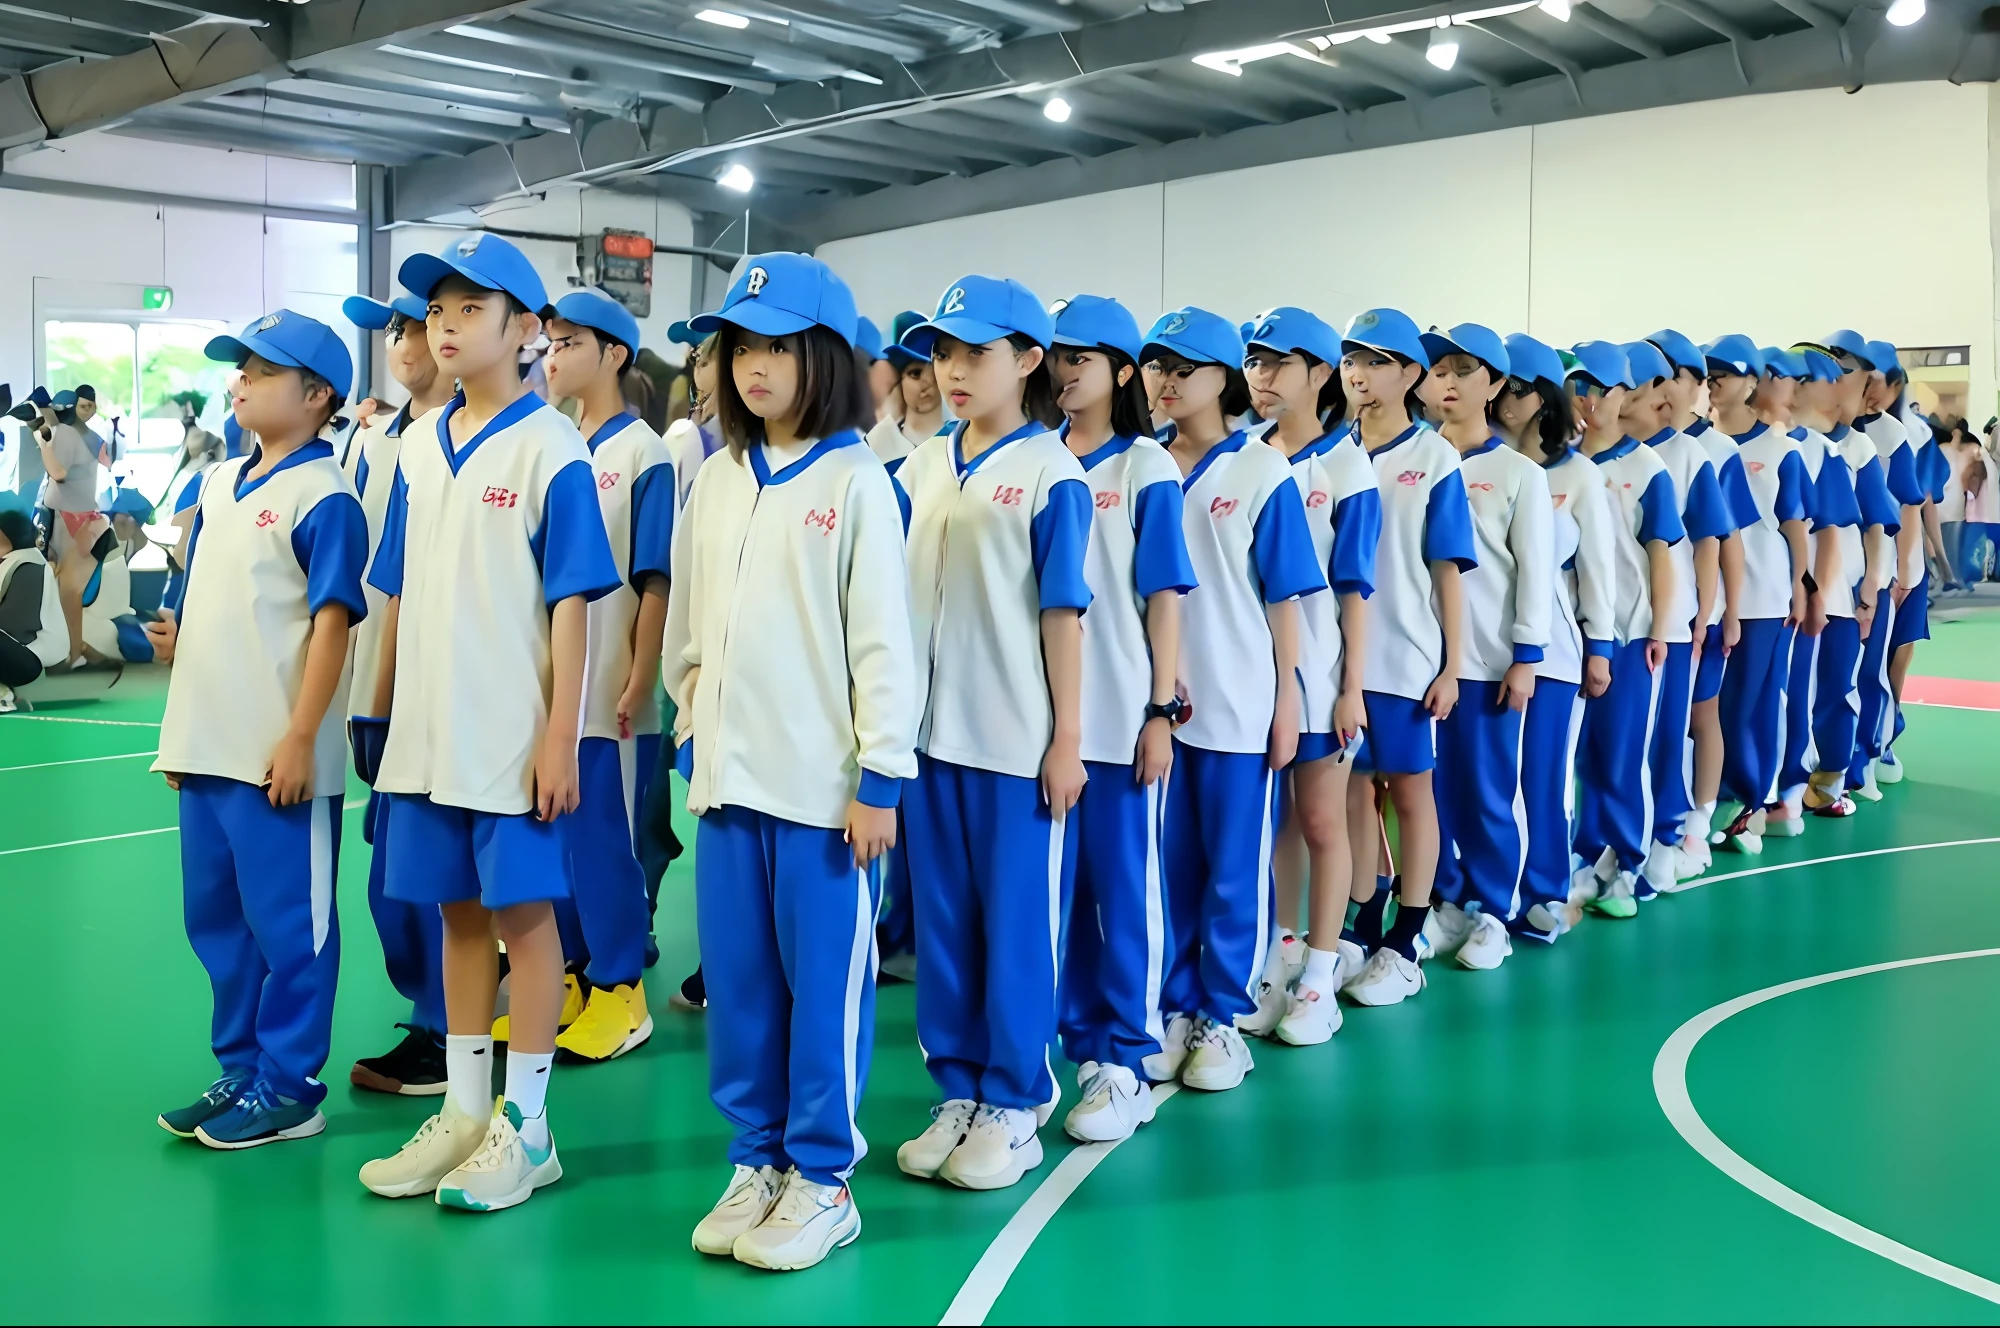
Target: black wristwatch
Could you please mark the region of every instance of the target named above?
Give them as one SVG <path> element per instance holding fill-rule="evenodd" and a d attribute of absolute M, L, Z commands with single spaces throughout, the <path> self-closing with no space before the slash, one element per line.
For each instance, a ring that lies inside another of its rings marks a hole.
<path fill-rule="evenodd" d="M 1172 725 L 1179 725 L 1184 704 L 1176 698 L 1165 702 L 1148 704 L 1145 715 L 1147 721 L 1156 718 L 1166 719 Z"/>
<path fill-rule="evenodd" d="M 1804 590 L 1808 595 L 1819 594 L 1819 586 L 1810 571 L 1801 573 L 1801 583 Z"/>

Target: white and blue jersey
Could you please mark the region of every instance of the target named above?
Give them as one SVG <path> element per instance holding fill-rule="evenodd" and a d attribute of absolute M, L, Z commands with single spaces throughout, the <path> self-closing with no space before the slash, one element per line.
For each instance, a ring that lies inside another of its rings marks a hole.
<path fill-rule="evenodd" d="M 1694 566 L 1695 542 L 1704 539 L 1721 539 L 1734 532 L 1738 527 L 1707 447 L 1694 437 L 1668 427 L 1643 441 L 1665 465 L 1673 487 L 1673 496 L 1686 536 L 1670 549 L 1675 569 L 1674 602 L 1661 612 L 1661 626 L 1653 637 L 1672 644 L 1692 641 L 1699 598 Z"/>
<path fill-rule="evenodd" d="M 1741 528 L 1744 541 L 1743 602 L 1738 608 L 1738 619 L 1782 619 L 1790 613 L 1794 575 L 1789 547 L 1780 527 L 1788 521 L 1811 518 L 1815 479 L 1795 438 L 1760 421 L 1744 434 L 1734 436 L 1757 515 L 1756 521 Z"/>
<path fill-rule="evenodd" d="M 1555 594 L 1555 546 L 1551 492 L 1545 470 L 1495 436 L 1460 457 L 1460 476 L 1470 508 L 1476 565 L 1462 577 L 1466 635 L 1460 679 L 1499 683 L 1513 663 L 1541 664 L 1551 644 Z"/>
<path fill-rule="evenodd" d="M 1185 594 L 1197 588 L 1182 525 L 1183 498 L 1179 468 L 1169 454 L 1150 438 L 1115 437 L 1080 459 L 1094 508 L 1084 570 L 1092 605 L 1084 630 L 1081 695 L 1082 729 L 1081 756 L 1087 762 L 1127 765 L 1133 762 L 1153 683 L 1153 664 L 1146 624 L 1147 600 L 1156 593 L 1173 589 Z"/>
<path fill-rule="evenodd" d="M 452 443 L 449 420 L 465 405 L 463 395 L 412 424 L 406 433 L 369 581 L 386 595 L 400 597 L 393 709 L 376 788 L 385 793 L 416 795 L 471 812 L 517 817 L 533 808 L 533 766 L 546 728 L 552 689 L 550 608 L 566 598 L 598 599 L 617 588 L 621 580 L 606 537 L 588 450 L 573 424 L 534 394 L 523 394 L 462 445 Z"/>
<path fill-rule="evenodd" d="M 665 442 L 635 414 L 625 410 L 605 422 L 586 439 L 599 505 L 620 585 L 589 605 L 588 656 L 581 737 L 617 739 L 621 736 L 616 707 L 631 674 L 634 629 L 643 585 L 648 576 L 668 578 L 677 503 L 674 467 Z M 632 735 L 652 735 L 660 732 L 660 715 L 655 693 L 650 688 L 630 717 L 629 728 Z"/>
<path fill-rule="evenodd" d="M 1550 631 L 1551 642 L 1536 676 L 1581 685 L 1585 657 L 1610 658 L 1617 640 L 1617 588 L 1616 513 L 1598 467 L 1574 448 L 1561 458 L 1543 466 L 1553 513 L 1554 556 L 1562 573 L 1554 579 L 1555 616 Z"/>
<path fill-rule="evenodd" d="M 1371 609 L 1364 674 L 1365 690 L 1419 701 L 1443 669 L 1444 636 L 1434 603 L 1431 564 L 1450 561 L 1466 572 L 1478 565 L 1472 521 L 1457 450 L 1431 427 L 1417 422 L 1369 455 L 1376 477 L 1382 512 L 1382 530 L 1377 550 L 1376 595 Z"/>
<path fill-rule="evenodd" d="M 1684 433 L 1701 443 L 1713 466 L 1729 521 L 1731 535 L 1758 523 L 1759 515 L 1756 500 L 1750 489 L 1740 449 L 1734 438 L 1705 418 L 1697 418 Z M 1727 608 L 1726 590 L 1719 578 L 1708 626 L 1719 625 Z"/>
<path fill-rule="evenodd" d="M 1182 624 L 1180 670 L 1194 713 L 1175 735 L 1185 745 L 1219 752 L 1262 753 L 1268 749 L 1278 681 L 1266 606 L 1325 590 L 1326 580 L 1307 525 L 1304 505 L 1284 455 L 1238 431 L 1211 447 L 1182 482 L 1185 541 L 1200 586 L 1187 597 Z"/>
<path fill-rule="evenodd" d="M 1929 496 L 1930 488 L 1926 481 L 1924 456 L 1911 442 L 1909 433 L 1902 421 L 1890 414 L 1879 413 L 1856 418 L 1853 427 L 1863 432 L 1876 448 L 1880 459 L 1885 487 L 1897 505 L 1904 508 L 1920 507 Z M 1912 588 L 1927 575 L 1922 538 L 1911 542 L 1909 555 L 1899 563 L 1892 552 L 1883 558 L 1882 565 L 1890 570 L 1891 579 Z M 1885 528 L 1884 539 L 1892 551 L 1894 543 L 1894 528 Z"/>
<path fill-rule="evenodd" d="M 1835 442 L 1819 431 L 1800 426 L 1790 431 L 1813 482 L 1810 529 L 1815 536 L 1824 529 L 1836 530 L 1836 552 L 1833 566 L 1819 566 L 1815 556 L 1813 573 L 1820 586 L 1824 611 L 1832 618 L 1853 618 L 1854 612 L 1853 584 L 1859 579 L 1863 567 L 1860 519 L 1853 473 Z"/>
<path fill-rule="evenodd" d="M 386 418 L 379 417 L 351 436 L 341 461 L 355 488 L 368 524 L 368 547 L 371 557 L 381 538 L 403 433 L 412 419 L 408 403 Z M 384 624 L 382 612 L 388 597 L 372 585 L 364 585 L 370 615 L 356 627 L 352 642 L 350 712 L 362 715 L 373 703 L 380 665 Z"/>
<path fill-rule="evenodd" d="M 1302 682 L 1301 732 L 1308 735 L 1331 735 L 1342 681 L 1345 650 L 1339 597 L 1356 593 L 1365 599 L 1373 595 L 1382 519 L 1380 493 L 1364 447 L 1344 424 L 1290 456 L 1293 477 L 1301 494 L 1316 559 L 1332 593 L 1307 596 L 1301 603 L 1299 672 Z M 1314 752 L 1302 747 L 1302 760 L 1330 754 L 1331 748 Z"/>
<path fill-rule="evenodd" d="M 1671 545 L 1681 542 L 1686 534 L 1669 469 L 1654 451 L 1628 435 L 1616 445 L 1592 456 L 1614 502 L 1618 596 L 1615 616 L 1620 643 L 1656 638 L 1654 632 L 1668 630 L 1664 618 L 1672 606 L 1662 606 L 1656 628 L 1648 545 L 1656 541 Z"/>

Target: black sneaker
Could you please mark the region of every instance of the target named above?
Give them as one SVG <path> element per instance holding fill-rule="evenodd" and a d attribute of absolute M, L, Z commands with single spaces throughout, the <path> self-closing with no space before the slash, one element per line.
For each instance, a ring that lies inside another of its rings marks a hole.
<path fill-rule="evenodd" d="M 702 969 L 699 965 L 696 970 L 682 983 L 678 991 L 670 997 L 670 1004 L 685 1009 L 696 1011 L 704 1010 L 707 1003 L 705 985 Z"/>
<path fill-rule="evenodd" d="M 447 1091 L 446 1056 L 442 1043 L 430 1032 L 412 1025 L 399 1023 L 397 1027 L 407 1030 L 407 1034 L 395 1048 L 383 1055 L 357 1060 L 350 1072 L 350 1083 L 365 1090 L 398 1095 L 440 1095 Z"/>

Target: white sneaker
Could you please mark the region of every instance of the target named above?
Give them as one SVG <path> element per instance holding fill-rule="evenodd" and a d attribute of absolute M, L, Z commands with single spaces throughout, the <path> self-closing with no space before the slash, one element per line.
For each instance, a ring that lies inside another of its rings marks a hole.
<path fill-rule="evenodd" d="M 1138 1127 L 1151 1121 L 1157 1109 L 1150 1084 L 1141 1080 L 1127 1067 L 1092 1062 L 1086 1068 L 1092 1072 L 1084 1081 L 1081 1101 L 1069 1112 L 1063 1128 L 1074 1139 L 1083 1143 L 1116 1142 L 1130 1137 Z"/>
<path fill-rule="evenodd" d="M 1454 903 L 1442 903 L 1431 910 L 1423 926 L 1423 934 L 1435 955 L 1446 956 L 1455 954 L 1471 935 L 1474 929 L 1474 919 Z"/>
<path fill-rule="evenodd" d="M 12 688 L 0 684 L 0 714 L 15 713 L 18 708 L 18 702 Z"/>
<path fill-rule="evenodd" d="M 1195 1029 L 1195 1020 L 1184 1012 L 1167 1015 L 1161 1051 L 1146 1057 L 1142 1065 L 1153 1082 L 1169 1082 L 1177 1079 L 1181 1068 L 1187 1057 Z"/>
<path fill-rule="evenodd" d="M 1344 1018 L 1337 996 L 1341 978 L 1348 971 L 1344 959 L 1335 968 L 1334 990 L 1324 994 L 1302 985 L 1296 989 L 1290 1000 L 1287 1013 L 1274 1032 L 1275 1038 L 1291 1045 L 1302 1046 L 1318 1045 L 1330 1040 L 1340 1029 Z"/>
<path fill-rule="evenodd" d="M 1594 867 L 1584 866 L 1573 873 L 1567 902 L 1573 907 L 1584 905 L 1597 898 L 1605 883 L 1598 876 Z"/>
<path fill-rule="evenodd" d="M 1872 760 L 1867 765 L 1864 780 L 1860 787 L 1848 790 L 1854 797 L 1874 802 L 1881 802 L 1883 795 L 1880 788 L 1880 761 Z"/>
<path fill-rule="evenodd" d="M 1482 911 L 1472 916 L 1472 928 L 1470 934 L 1456 952 L 1456 962 L 1464 968 L 1483 971 L 1497 969 L 1511 953 L 1511 940 L 1507 927 L 1496 917 Z"/>
<path fill-rule="evenodd" d="M 1528 937 L 1550 944 L 1575 926 L 1580 917 L 1579 906 L 1567 903 L 1560 904 L 1538 903 L 1528 909 L 1525 921 L 1535 934 Z"/>
<path fill-rule="evenodd" d="M 1354 982 L 1344 989 L 1344 994 L 1355 1003 L 1366 1006 L 1384 1006 L 1396 1004 L 1422 990 L 1425 982 L 1421 967 L 1386 945 L 1375 951 Z"/>
<path fill-rule="evenodd" d="M 1051 1098 L 1035 1108 L 1034 1113 L 1038 1129 L 1048 1123 L 1062 1099 L 1062 1089 L 1058 1080 L 1053 1085 Z"/>
<path fill-rule="evenodd" d="M 1205 1091 L 1223 1091 L 1237 1087 L 1254 1065 L 1253 1055 L 1238 1030 L 1214 1020 L 1204 1020 L 1194 1039 L 1189 1057 L 1181 1072 L 1180 1082 L 1188 1088 Z"/>
<path fill-rule="evenodd" d="M 535 1190 L 560 1180 L 563 1174 L 552 1136 L 544 1148 L 533 1148 L 521 1137 L 517 1106 L 509 1101 L 500 1103 L 477 1153 L 440 1181 L 433 1196 L 438 1205 L 476 1212 L 497 1211 L 524 1203 Z"/>
<path fill-rule="evenodd" d="M 1901 763 L 1891 757 L 1871 762 L 1870 772 L 1876 785 L 1896 784 L 1903 781 L 1905 773 Z"/>
<path fill-rule="evenodd" d="M 1767 817 L 1762 834 L 1767 838 L 1784 838 L 1799 837 L 1804 834 L 1804 823 L 1802 814 L 1792 814 L 1782 817 Z"/>
<path fill-rule="evenodd" d="M 730 1256 L 738 1237 L 763 1223 L 770 1215 L 785 1184 L 785 1174 L 770 1166 L 755 1168 L 738 1164 L 726 1189 L 709 1213 L 702 1218 L 693 1231 L 692 1245 L 697 1252 L 714 1256 Z"/>
<path fill-rule="evenodd" d="M 1303 937 L 1295 933 L 1289 936 L 1281 935 L 1278 953 L 1283 965 L 1283 983 L 1288 991 L 1304 973 L 1307 961 L 1307 944 Z"/>
<path fill-rule="evenodd" d="M 773 1271 L 799 1270 L 819 1264 L 835 1249 L 852 1243 L 861 1232 L 861 1219 L 847 1186 L 813 1183 L 793 1168 L 783 1179 L 783 1190 L 765 1221 L 736 1237 L 732 1253 L 739 1262 Z"/>
<path fill-rule="evenodd" d="M 1678 883 L 1677 888 L 1691 888 L 1684 883 L 1704 873 L 1711 868 L 1713 861 L 1712 850 L 1706 839 L 1685 838 L 1678 847 L 1675 871 Z"/>
<path fill-rule="evenodd" d="M 1280 935 L 1274 939 L 1267 954 L 1259 984 L 1257 1010 L 1237 1021 L 1238 1031 L 1251 1036 L 1268 1036 L 1287 1012 L 1291 989 L 1304 969 L 1306 945 L 1295 936 Z"/>
<path fill-rule="evenodd" d="M 1002 1108 L 980 1104 L 963 1141 L 952 1151 L 938 1170 L 938 1177 L 962 1188 L 987 1191 L 1012 1186 L 1027 1172 L 1041 1166 L 1044 1152 L 1036 1131 L 1034 1111 Z"/>
<path fill-rule="evenodd" d="M 414 1197 L 434 1192 L 441 1181 L 473 1156 L 484 1138 L 489 1122 L 459 1110 L 448 1094 L 441 1111 L 424 1122 L 415 1135 L 391 1157 L 372 1160 L 362 1165 L 359 1175 L 362 1184 L 373 1193 L 388 1198 Z"/>
<path fill-rule="evenodd" d="M 1641 869 L 1645 885 L 1642 894 L 1673 893 L 1678 887 L 1678 880 L 1674 846 L 1654 840 L 1650 845 Z"/>
<path fill-rule="evenodd" d="M 897 1164 L 904 1173 L 921 1178 L 935 1178 L 946 1159 L 965 1138 L 977 1110 L 977 1103 L 966 1099 L 952 1099 L 932 1109 L 932 1123 L 916 1138 L 902 1144 L 897 1153 Z"/>

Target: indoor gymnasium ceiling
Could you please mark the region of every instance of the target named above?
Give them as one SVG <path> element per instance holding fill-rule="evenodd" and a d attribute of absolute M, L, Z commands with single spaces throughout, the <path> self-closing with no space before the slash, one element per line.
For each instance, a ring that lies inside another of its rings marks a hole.
<path fill-rule="evenodd" d="M 671 196 L 720 226 L 748 206 L 799 243 L 1225 168 L 1605 112 L 1759 92 L 1919 79 L 1992 80 L 2000 13 L 1970 0 L 1929 0 L 1929 13 L 1908 27 L 1885 22 L 1886 0 L 1620 0 L 1410 5 L 1409 0 L 559 0 L 493 5 L 461 0 L 0 0 L 0 148 L 90 129 L 388 166 L 393 219 L 434 217 L 578 181 Z M 755 176 L 748 195 L 717 183 L 737 167 Z"/>

